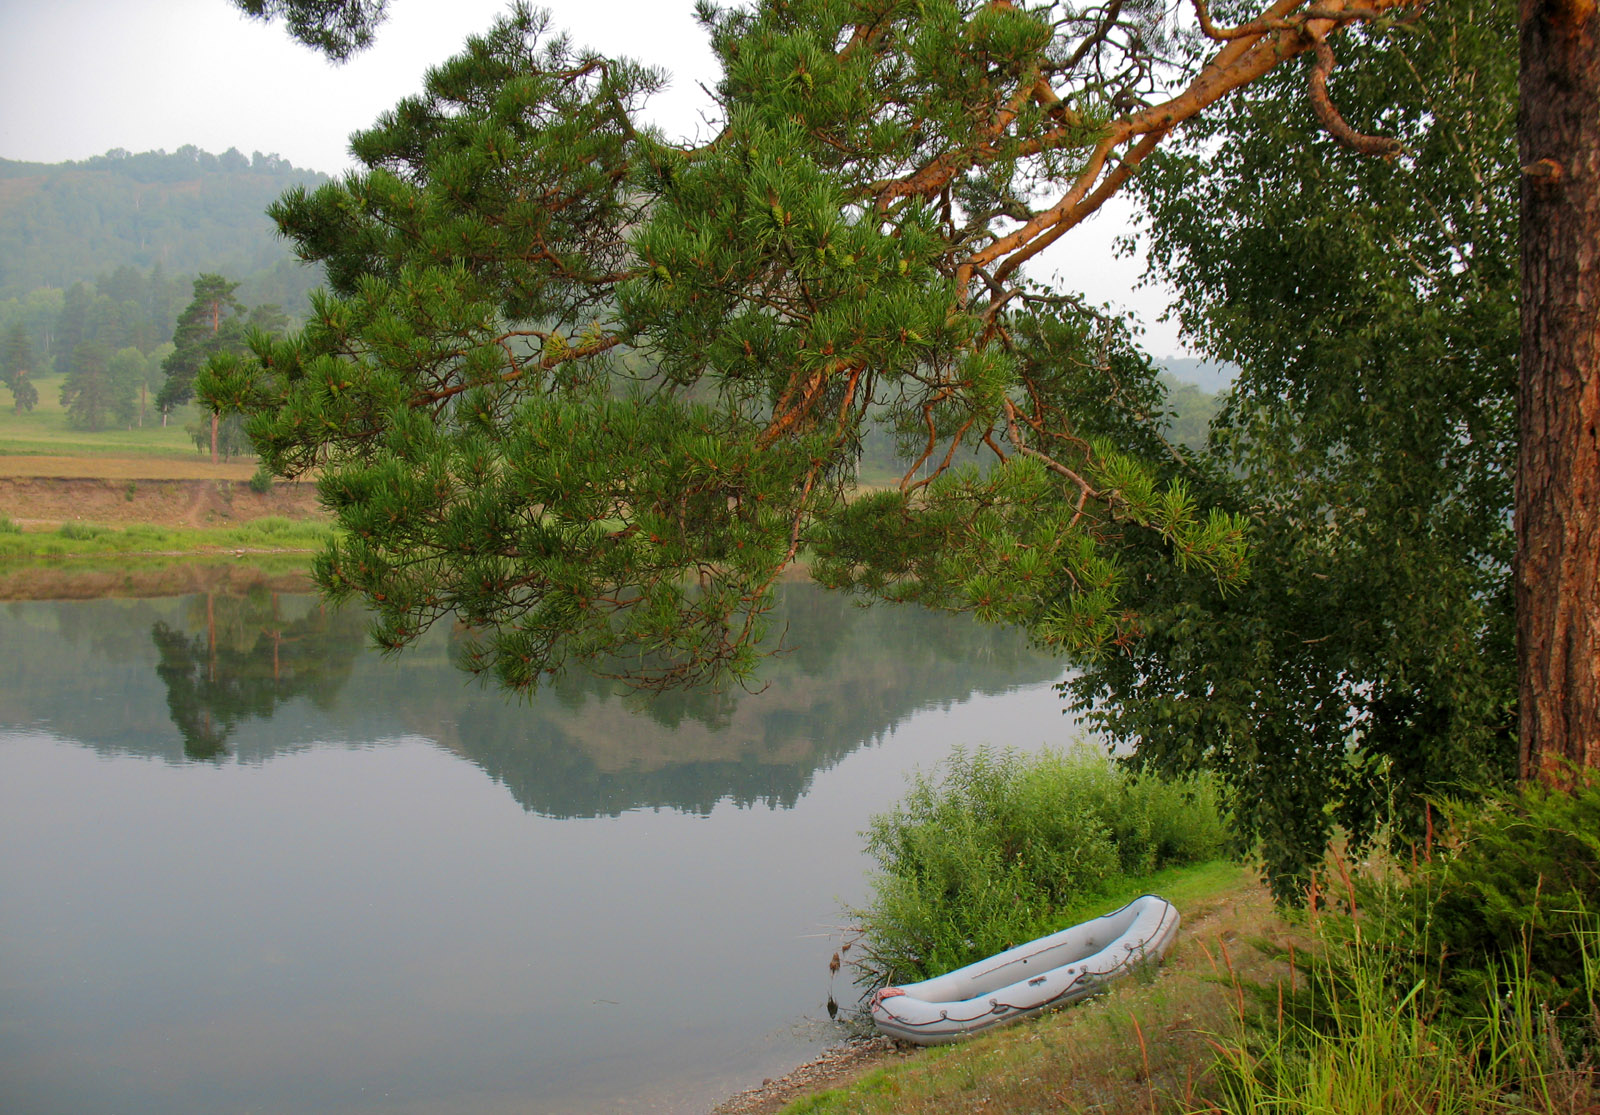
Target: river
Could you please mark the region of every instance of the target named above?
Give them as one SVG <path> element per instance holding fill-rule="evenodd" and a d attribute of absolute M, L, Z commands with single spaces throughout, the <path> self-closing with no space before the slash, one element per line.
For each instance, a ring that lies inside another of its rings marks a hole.
<path fill-rule="evenodd" d="M 932 767 L 955 746 L 1068 744 L 1076 732 L 1053 688 L 1063 665 L 1010 633 L 910 608 L 861 609 L 806 585 L 787 586 L 778 617 L 792 651 L 765 664 L 760 692 L 625 695 L 587 678 L 567 678 L 524 702 L 482 689 L 450 665 L 451 633 L 436 630 L 411 652 L 387 659 L 367 649 L 360 614 L 325 610 L 313 597 L 272 593 L 0 604 L 0 977 L 0 1111 L 34 1113 L 693 1112 L 795 1065 L 841 1037 L 824 1004 L 852 1001 L 847 971 L 830 982 L 828 966 L 847 907 L 867 894 L 860 830 L 902 793 L 908 772 Z"/>

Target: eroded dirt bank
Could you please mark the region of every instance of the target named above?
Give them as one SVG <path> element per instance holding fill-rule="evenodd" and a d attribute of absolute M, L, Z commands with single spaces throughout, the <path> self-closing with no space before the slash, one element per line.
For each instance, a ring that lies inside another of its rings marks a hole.
<path fill-rule="evenodd" d="M 314 486 L 309 483 L 276 483 L 265 493 L 254 492 L 247 482 L 224 479 L 174 479 L 46 477 L 0 477 L 0 514 L 28 529 L 53 528 L 72 520 L 110 525 L 145 523 L 166 527 L 226 526 L 276 516 L 297 520 L 327 518 L 318 503 Z"/>

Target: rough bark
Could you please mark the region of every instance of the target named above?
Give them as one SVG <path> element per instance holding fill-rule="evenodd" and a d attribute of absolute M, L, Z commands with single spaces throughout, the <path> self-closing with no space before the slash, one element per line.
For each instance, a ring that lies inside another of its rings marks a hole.
<path fill-rule="evenodd" d="M 1593 0 L 1524 0 L 1522 15 L 1520 157 L 1523 167 L 1521 222 L 1523 272 L 1521 365 L 1519 397 L 1520 453 L 1516 499 L 1521 775 L 1554 786 L 1569 785 L 1578 769 L 1600 767 L 1600 131 L 1600 23 Z"/>

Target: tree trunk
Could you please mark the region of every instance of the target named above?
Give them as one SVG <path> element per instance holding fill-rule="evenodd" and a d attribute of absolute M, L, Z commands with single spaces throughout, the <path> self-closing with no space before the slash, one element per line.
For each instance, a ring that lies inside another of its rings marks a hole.
<path fill-rule="evenodd" d="M 1523 169 L 1521 228 L 1523 284 L 1519 419 L 1520 454 L 1516 490 L 1517 567 L 1516 572 L 1521 777 L 1554 786 L 1570 786 L 1577 768 L 1600 768 L 1600 109 L 1600 23 L 1593 0 L 1524 0 L 1521 33 L 1519 153 Z"/>
<path fill-rule="evenodd" d="M 210 419 L 210 434 L 211 464 L 216 465 L 218 462 L 218 429 L 219 421 L 217 412 L 212 412 Z"/>

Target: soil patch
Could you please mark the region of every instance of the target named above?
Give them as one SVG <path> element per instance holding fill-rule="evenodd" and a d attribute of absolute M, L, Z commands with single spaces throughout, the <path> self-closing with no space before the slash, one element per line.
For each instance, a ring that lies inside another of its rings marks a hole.
<path fill-rule="evenodd" d="M 245 482 L 225 479 L 47 477 L 43 476 L 0 476 L 0 513 L 28 529 L 55 529 L 65 522 L 78 521 L 110 525 L 140 523 L 164 527 L 199 527 L 236 525 L 271 516 L 297 520 L 329 518 L 319 504 L 314 485 L 307 483 L 276 483 L 264 493 L 255 492 Z"/>

